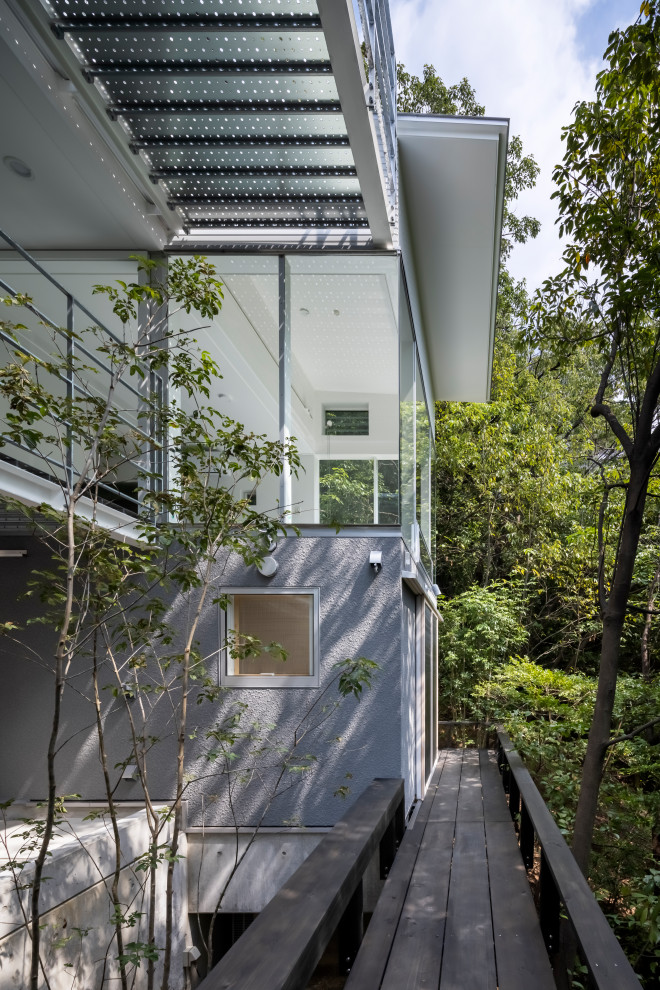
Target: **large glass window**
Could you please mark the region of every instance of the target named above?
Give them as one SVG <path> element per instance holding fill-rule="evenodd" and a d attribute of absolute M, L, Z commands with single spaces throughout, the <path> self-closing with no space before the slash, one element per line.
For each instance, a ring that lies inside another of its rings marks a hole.
<path fill-rule="evenodd" d="M 304 469 L 292 484 L 292 521 L 345 526 L 399 523 L 398 496 L 399 425 L 398 420 L 398 256 L 382 254 L 376 255 L 288 256 L 288 280 L 287 316 L 291 332 L 291 432 L 296 438 Z"/>

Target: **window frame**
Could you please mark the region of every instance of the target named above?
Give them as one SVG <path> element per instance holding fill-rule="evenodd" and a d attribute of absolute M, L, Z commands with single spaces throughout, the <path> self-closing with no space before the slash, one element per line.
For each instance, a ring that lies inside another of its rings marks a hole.
<path fill-rule="evenodd" d="M 371 424 L 369 403 L 352 405 L 341 403 L 334 403 L 330 404 L 324 403 L 322 413 L 323 413 L 322 424 L 322 435 L 326 437 L 338 437 L 340 438 L 355 437 L 371 438 Z M 328 415 L 338 414 L 336 413 L 357 413 L 366 414 L 366 424 L 367 428 L 365 432 L 328 432 L 327 419 Z"/>
<path fill-rule="evenodd" d="M 218 654 L 219 680 L 220 686 L 251 688 L 318 688 L 320 683 L 320 589 L 316 587 L 275 587 L 277 588 L 232 586 L 220 588 L 220 594 L 229 596 L 231 600 L 226 610 L 219 609 L 221 649 Z M 307 596 L 311 598 L 311 628 L 310 632 L 311 660 L 311 673 L 307 675 L 242 675 L 231 672 L 232 659 L 229 655 L 228 649 L 223 648 L 228 630 L 233 628 L 233 599 L 234 595 L 255 595 L 266 596 L 289 595 Z"/>

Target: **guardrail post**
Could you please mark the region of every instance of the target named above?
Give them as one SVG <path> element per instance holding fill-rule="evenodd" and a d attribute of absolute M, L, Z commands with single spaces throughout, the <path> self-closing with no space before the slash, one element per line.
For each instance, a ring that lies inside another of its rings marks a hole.
<path fill-rule="evenodd" d="M 339 923 L 337 932 L 338 938 L 338 956 L 339 970 L 341 974 L 347 974 L 352 966 L 363 938 L 364 930 L 363 899 L 363 883 L 361 879 L 349 902 Z"/>
<path fill-rule="evenodd" d="M 534 861 L 534 841 L 535 835 L 532 821 L 524 801 L 521 801 L 520 812 L 519 842 L 522 859 L 527 870 L 532 868 Z"/>
<path fill-rule="evenodd" d="M 509 795 L 510 792 L 511 774 L 509 763 L 504 751 L 501 751 L 500 771 L 502 778 L 502 782 L 505 794 Z"/>
<path fill-rule="evenodd" d="M 379 856 L 380 878 L 385 879 L 388 875 L 405 830 L 405 813 L 403 801 L 401 802 L 385 831 L 379 845 Z"/>
<path fill-rule="evenodd" d="M 556 885 L 543 851 L 541 855 L 540 880 L 540 900 L 539 907 L 540 925 L 548 953 L 551 958 L 557 953 L 559 946 L 560 900 Z"/>
<path fill-rule="evenodd" d="M 520 792 L 514 775 L 510 773 L 509 788 L 509 809 L 511 817 L 514 821 L 520 810 Z"/>

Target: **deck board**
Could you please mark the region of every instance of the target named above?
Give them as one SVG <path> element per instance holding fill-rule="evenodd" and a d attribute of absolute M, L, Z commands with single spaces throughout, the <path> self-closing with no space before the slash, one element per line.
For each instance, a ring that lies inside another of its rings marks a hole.
<path fill-rule="evenodd" d="M 493 932 L 484 826 L 483 820 L 457 822 L 452 864 L 440 990 L 466 990 L 466 967 L 469 967 L 469 990 L 493 990 L 497 986 Z"/>
<path fill-rule="evenodd" d="M 555 983 L 545 949 L 524 866 L 513 830 L 508 822 L 487 820 L 485 825 L 498 987 L 502 990 L 526 990 L 533 986 L 535 990 L 555 990 Z"/>
<path fill-rule="evenodd" d="M 452 843 L 455 825 L 452 821 L 428 822 L 426 829 L 382 984 L 382 990 L 417 990 L 424 987 L 437 987 L 440 974 L 447 909 L 447 899 L 452 859 Z"/>
<path fill-rule="evenodd" d="M 494 756 L 483 750 L 446 750 L 441 753 L 424 801 L 413 824 L 405 835 L 346 985 L 346 990 L 498 990 L 553 990 L 554 985 L 525 871 Z"/>

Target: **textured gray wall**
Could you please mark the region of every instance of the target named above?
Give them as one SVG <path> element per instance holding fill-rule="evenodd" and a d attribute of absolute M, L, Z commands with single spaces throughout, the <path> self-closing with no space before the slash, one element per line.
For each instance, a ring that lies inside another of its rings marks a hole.
<path fill-rule="evenodd" d="M 350 787 L 349 803 L 376 777 L 410 776 L 409 763 L 404 769 L 402 747 L 402 540 L 391 536 L 307 535 L 282 539 L 274 553 L 280 567 L 275 578 L 266 579 L 234 557 L 217 562 L 217 586 L 320 588 L 321 690 L 331 677 L 334 663 L 361 654 L 381 664 L 372 688 L 358 701 L 345 698 L 319 731 L 308 734 L 301 750 L 319 756 L 315 771 L 275 799 L 265 816 L 265 823 L 276 826 L 295 819 L 306 825 L 332 825 L 345 811 L 348 803 L 332 794 L 344 783 Z M 52 632 L 33 624 L 22 634 L 28 649 L 15 647 L 7 638 L 0 639 L 0 665 L 3 688 L 0 698 L 0 798 L 43 798 L 47 789 L 44 762 L 52 704 L 51 679 L 46 668 L 52 649 Z M 79 793 L 84 800 L 103 800 L 92 707 L 89 702 L 89 669 L 81 664 L 64 695 L 63 735 L 68 740 L 58 755 L 59 793 Z M 188 770 L 193 779 L 187 791 L 190 824 L 232 824 L 225 778 L 218 777 L 206 757 L 209 746 L 204 734 L 217 720 L 222 702 L 197 704 L 191 698 L 189 730 L 197 735 L 189 744 Z M 225 697 L 247 701 L 252 719 L 274 724 L 269 741 L 288 746 L 301 716 L 317 695 L 315 689 L 297 688 L 229 689 Z M 14 600 L 33 568 L 45 564 L 39 544 L 26 537 L 2 537 L 0 546 L 30 548 L 26 559 L 0 559 L 5 591 L 0 606 L 0 621 L 24 622 L 39 606 L 31 600 Z M 150 732 L 162 739 L 149 754 L 150 793 L 161 800 L 173 794 L 173 719 L 166 698 L 160 698 L 150 717 Z M 276 772 L 264 766 L 273 759 L 265 756 L 251 780 L 237 788 L 233 812 L 240 824 L 253 824 L 261 814 Z M 113 712 L 109 693 L 105 692 L 106 716 L 105 725 L 112 763 L 125 757 L 130 747 L 123 715 Z M 199 638 L 203 655 L 214 655 L 219 645 L 218 606 L 206 605 Z M 182 597 L 173 600 L 171 617 L 181 629 L 193 602 Z M 121 800 L 140 799 L 139 784 L 122 780 L 115 796 Z M 377 575 L 369 565 L 369 552 L 381 549 L 384 567 Z M 406 708 L 411 703 L 410 660 L 406 660 Z"/>

